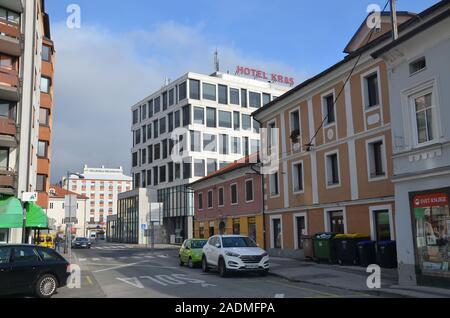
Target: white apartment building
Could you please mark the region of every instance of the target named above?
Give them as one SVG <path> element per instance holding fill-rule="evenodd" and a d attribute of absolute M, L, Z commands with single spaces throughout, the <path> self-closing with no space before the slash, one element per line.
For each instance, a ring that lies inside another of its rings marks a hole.
<path fill-rule="evenodd" d="M 77 204 L 76 215 L 72 216 L 72 221 L 74 221 L 74 225 L 72 228 L 72 235 L 76 237 L 87 237 L 88 235 L 87 231 L 88 227 L 87 220 L 89 216 L 88 203 L 89 198 L 85 196 L 72 192 L 55 185 L 51 185 L 49 192 L 49 206 L 47 213 L 50 231 L 54 234 L 60 234 L 64 235 L 66 232 L 66 221 L 70 221 L 66 219 L 65 210 L 65 199 L 66 195 L 77 195 Z"/>
<path fill-rule="evenodd" d="M 117 214 L 117 206 L 118 194 L 132 190 L 132 178 L 124 174 L 122 166 L 117 169 L 101 167 L 102 168 L 90 168 L 86 165 L 81 175 L 85 178 L 81 180 L 78 176 L 72 175 L 69 180 L 69 190 L 87 197 L 88 214 L 87 221 L 89 225 L 87 229 L 106 231 L 106 217 Z M 66 187 L 66 178 L 63 178 L 63 186 Z"/>
<path fill-rule="evenodd" d="M 157 190 L 157 200 L 164 204 L 163 222 L 167 241 L 171 243 L 180 243 L 183 239 L 191 236 L 193 232 L 193 196 L 188 184 L 206 176 L 230 163 L 258 150 L 260 137 L 259 130 L 260 126 L 251 116 L 252 112 L 287 92 L 291 88 L 281 85 L 217 72 L 211 75 L 188 73 L 158 90 L 132 107 L 132 129 L 133 133 L 132 170 L 135 188 L 145 188 Z M 179 153 L 184 150 L 183 161 L 173 160 L 172 153 Z"/>

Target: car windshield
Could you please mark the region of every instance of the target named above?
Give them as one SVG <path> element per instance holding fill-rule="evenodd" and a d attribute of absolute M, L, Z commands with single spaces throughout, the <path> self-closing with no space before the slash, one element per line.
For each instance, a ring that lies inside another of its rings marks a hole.
<path fill-rule="evenodd" d="M 192 241 L 191 246 L 192 249 L 200 249 L 204 247 L 206 245 L 207 241 L 205 240 L 200 240 L 198 241 Z"/>
<path fill-rule="evenodd" d="M 88 242 L 88 239 L 86 238 L 77 238 L 76 241 L 79 242 Z"/>
<path fill-rule="evenodd" d="M 247 237 L 228 237 L 222 239 L 224 248 L 231 248 L 250 247 L 257 247 L 256 243 L 254 241 Z"/>

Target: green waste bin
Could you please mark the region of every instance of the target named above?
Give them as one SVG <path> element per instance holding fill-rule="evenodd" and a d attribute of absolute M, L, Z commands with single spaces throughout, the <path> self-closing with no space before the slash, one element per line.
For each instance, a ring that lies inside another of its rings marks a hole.
<path fill-rule="evenodd" d="M 335 233 L 320 233 L 313 236 L 313 241 L 314 259 L 316 262 L 325 261 L 332 263 L 336 263 L 337 260 L 336 257 L 335 240 L 334 242 Z"/>

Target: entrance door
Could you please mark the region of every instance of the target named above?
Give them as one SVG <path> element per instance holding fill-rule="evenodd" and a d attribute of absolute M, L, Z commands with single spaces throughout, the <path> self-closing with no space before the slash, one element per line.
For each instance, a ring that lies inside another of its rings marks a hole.
<path fill-rule="evenodd" d="M 345 234 L 344 221 L 344 216 L 342 211 L 331 211 L 333 212 L 329 212 L 330 224 L 330 230 L 332 233 L 341 234 Z"/>
<path fill-rule="evenodd" d="M 390 241 L 391 239 L 390 224 L 390 220 L 389 211 L 387 210 L 382 210 L 374 212 L 375 222 L 376 241 Z"/>
<path fill-rule="evenodd" d="M 273 219 L 272 222 L 273 240 L 274 244 L 273 248 L 277 249 L 281 249 L 282 247 L 282 240 L 281 223 L 281 219 Z"/>
<path fill-rule="evenodd" d="M 296 231 L 297 237 L 298 249 L 301 250 L 303 249 L 303 242 L 302 238 L 306 233 L 305 234 L 306 226 L 305 217 L 303 216 L 300 216 L 296 217 Z"/>

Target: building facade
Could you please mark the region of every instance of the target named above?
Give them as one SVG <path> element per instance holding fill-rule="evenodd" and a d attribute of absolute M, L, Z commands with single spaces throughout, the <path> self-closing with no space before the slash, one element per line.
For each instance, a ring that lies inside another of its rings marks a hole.
<path fill-rule="evenodd" d="M 279 167 L 277 171 L 266 176 L 265 193 L 266 228 L 268 232 L 266 244 L 273 253 L 302 257 L 302 236 L 324 232 L 365 234 L 376 241 L 395 240 L 395 216 L 394 187 L 390 179 L 393 175 L 391 121 L 388 76 L 386 64 L 382 59 L 373 59 L 370 54 L 390 40 L 390 17 L 383 13 L 380 28 L 373 31 L 369 29 L 364 21 L 346 48 L 347 57 L 323 72 L 301 84 L 275 101 L 256 111 L 253 116 L 269 131 L 264 148 L 269 155 L 274 145 L 279 145 L 276 156 L 279 160 Z M 399 22 L 405 23 L 415 15 L 399 11 Z"/>
<path fill-rule="evenodd" d="M 106 220 L 108 216 L 117 214 L 117 206 L 118 194 L 132 190 L 132 178 L 124 174 L 122 167 L 117 169 L 101 167 L 102 168 L 91 168 L 85 166 L 81 175 L 85 178 L 81 179 L 74 175 L 70 176 L 69 183 L 69 191 L 77 193 L 89 198 L 87 203 L 88 207 L 88 213 L 87 217 L 88 227 L 88 231 L 97 232 L 101 235 L 106 231 Z M 67 186 L 67 178 L 63 178 L 63 188 Z"/>
<path fill-rule="evenodd" d="M 87 228 L 87 219 L 89 214 L 88 205 L 88 197 L 66 190 L 56 185 L 52 185 L 49 190 L 49 206 L 47 213 L 50 232 L 53 234 L 66 235 L 66 223 L 70 220 L 66 218 L 65 209 L 65 195 L 74 195 L 77 197 L 76 214 L 72 216 L 72 221 L 74 221 L 74 225 L 72 228 L 72 234 L 76 237 L 88 237 Z"/>
<path fill-rule="evenodd" d="M 441 281 L 450 279 L 449 263 L 450 259 L 450 211 L 449 207 L 450 181 L 450 98 L 450 64 L 448 60 L 450 53 L 450 2 L 443 1 L 421 13 L 415 23 L 408 26 L 398 40 L 391 43 L 373 54 L 375 58 L 381 57 L 387 62 L 390 88 L 391 115 L 393 143 L 393 158 L 394 174 L 392 179 L 395 185 L 396 215 L 397 229 L 396 233 L 399 264 L 399 276 L 401 284 L 409 284 L 413 285 L 434 276 Z"/>
<path fill-rule="evenodd" d="M 44 209 L 48 208 L 48 197 L 51 150 L 51 137 L 54 51 L 50 31 L 49 17 L 45 11 L 44 0 L 21 1 L 17 0 L 5 0 L 0 2 L 0 135 L 0 194 L 2 198 L 13 197 L 21 200 L 23 192 L 38 192 L 38 204 Z M 22 241 L 22 228 L 7 228 L 2 223 L 0 215 L 0 242 L 18 243 Z"/>
<path fill-rule="evenodd" d="M 262 247 L 265 245 L 264 238 L 264 222 L 262 192 L 262 177 L 257 163 L 250 163 L 249 160 L 242 159 L 242 160 L 231 164 L 204 178 L 190 184 L 190 186 L 194 191 L 195 202 L 194 233 L 194 238 L 207 238 L 219 234 L 247 235 Z"/>
<path fill-rule="evenodd" d="M 132 169 L 135 188 L 148 188 L 157 190 L 157 201 L 163 203 L 164 226 L 166 230 L 168 242 L 182 243 L 184 239 L 191 236 L 193 232 L 193 216 L 194 208 L 192 191 L 187 185 L 257 150 L 259 146 L 259 124 L 252 119 L 251 115 L 253 111 L 286 92 L 289 88 L 265 82 L 219 73 L 208 76 L 194 73 L 189 73 L 170 83 L 132 107 L 133 132 Z M 172 154 L 177 155 L 183 152 L 182 159 L 174 160 Z"/>

